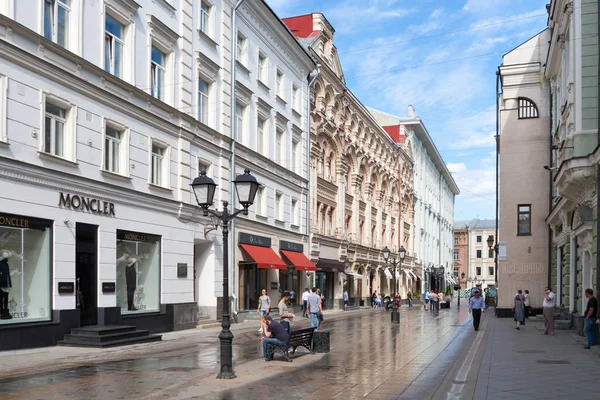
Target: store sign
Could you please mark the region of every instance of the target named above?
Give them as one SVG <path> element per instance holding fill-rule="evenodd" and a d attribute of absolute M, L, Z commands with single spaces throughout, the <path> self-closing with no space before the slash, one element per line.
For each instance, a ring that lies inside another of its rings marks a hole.
<path fill-rule="evenodd" d="M 188 272 L 188 267 L 187 263 L 177 263 L 177 277 L 180 278 L 187 278 Z"/>
<path fill-rule="evenodd" d="M 115 217 L 115 208 L 114 203 L 72 194 L 60 192 L 59 203 L 59 207 L 79 211 L 83 211 Z"/>
<path fill-rule="evenodd" d="M 115 282 L 102 282 L 102 293 L 115 293 L 116 289 L 116 286 Z"/>
<path fill-rule="evenodd" d="M 117 230 L 117 239 L 122 240 L 138 242 L 155 242 L 159 240 L 160 236 L 149 234 L 134 232 Z"/>
<path fill-rule="evenodd" d="M 267 237 L 258 236 L 244 233 L 239 233 L 238 242 L 241 244 L 248 244 L 256 246 L 265 247 L 271 247 L 271 239 Z"/>
<path fill-rule="evenodd" d="M 290 251 L 303 253 L 303 244 L 296 243 L 280 240 L 280 244 L 279 246 L 280 250 L 285 250 Z"/>
<path fill-rule="evenodd" d="M 73 294 L 75 291 L 75 287 L 74 282 L 58 282 L 58 293 L 63 294 Z"/>
<path fill-rule="evenodd" d="M 4 226 L 14 228 L 37 229 L 43 229 L 52 225 L 53 222 L 34 218 L 26 217 L 15 215 L 10 214 L 0 213 L 0 226 Z"/>

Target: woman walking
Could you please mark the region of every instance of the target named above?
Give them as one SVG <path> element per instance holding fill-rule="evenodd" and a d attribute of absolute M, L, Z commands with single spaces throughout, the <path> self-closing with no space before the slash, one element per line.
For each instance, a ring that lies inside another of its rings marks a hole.
<path fill-rule="evenodd" d="M 513 309 L 514 313 L 515 329 L 520 331 L 520 325 L 524 325 L 524 297 L 522 293 L 522 290 L 518 290 L 518 292 L 514 298 L 514 304 Z"/>
<path fill-rule="evenodd" d="M 529 292 L 530 291 L 526 290 L 524 292 L 524 318 L 527 319 L 529 318 L 530 310 L 530 301 Z"/>
<path fill-rule="evenodd" d="M 407 294 L 407 300 L 409 308 L 412 307 L 412 293 L 409 291 Z"/>

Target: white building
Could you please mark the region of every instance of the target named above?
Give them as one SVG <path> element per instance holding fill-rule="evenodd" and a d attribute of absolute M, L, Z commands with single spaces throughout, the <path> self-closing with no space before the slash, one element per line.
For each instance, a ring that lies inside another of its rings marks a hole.
<path fill-rule="evenodd" d="M 203 169 L 220 185 L 216 200 L 230 200 L 232 141 L 230 137 L 231 70 L 229 64 L 231 49 L 231 4 L 224 2 L 107 0 L 90 2 L 62 0 L 7 0 L 0 4 L 0 180 L 5 189 L 0 197 L 0 269 L 9 270 L 11 280 L 1 280 L 1 313 L 0 334 L 10 339 L 0 342 L 0 349 L 52 345 L 74 326 L 121 323 L 158 331 L 194 327 L 198 308 L 214 317 L 222 290 L 221 232 L 199 211 L 188 184 Z M 308 138 L 306 132 L 307 75 L 315 65 L 284 25 L 263 2 L 249 2 L 238 10 L 240 38 L 237 93 L 238 115 L 236 174 L 248 167 L 264 187 L 249 217 L 238 219 L 238 230 L 278 239 L 287 239 L 289 250 L 300 250 L 307 237 L 305 220 L 307 176 L 306 157 Z M 259 80 L 254 78 L 260 54 L 270 61 Z M 257 119 L 263 114 L 265 140 L 260 150 Z M 243 288 L 237 279 L 231 288 Z M 278 282 L 277 275 L 268 277 L 271 282 Z M 237 243 L 237 231 L 229 241 Z"/>
<path fill-rule="evenodd" d="M 468 246 L 469 260 L 467 278 L 467 289 L 478 287 L 484 289 L 496 286 L 494 249 L 489 249 L 488 240 L 491 235 L 494 244 L 496 243 L 495 236 L 496 220 L 486 220 L 474 219 L 470 221 L 467 221 L 464 225 L 468 231 Z"/>
<path fill-rule="evenodd" d="M 445 277 L 453 271 L 453 246 L 454 206 L 455 196 L 460 193 L 459 189 L 420 118 L 416 115 L 413 106 L 408 106 L 408 117 L 397 117 L 372 109 L 368 109 L 383 127 L 399 126 L 401 135 L 404 135 L 412 150 L 411 154 L 414 162 L 414 230 L 413 241 L 415 264 L 420 270 L 421 275 L 426 282 L 425 288 L 444 288 L 439 277 Z"/>

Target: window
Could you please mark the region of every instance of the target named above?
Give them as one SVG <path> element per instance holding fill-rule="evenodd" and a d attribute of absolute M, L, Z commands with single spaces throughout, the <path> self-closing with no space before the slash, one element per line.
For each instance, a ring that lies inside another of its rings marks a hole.
<path fill-rule="evenodd" d="M 494 267 L 487 267 L 489 268 L 489 272 L 488 270 L 490 276 L 493 276 L 494 274 Z"/>
<path fill-rule="evenodd" d="M 454 251 L 454 258 L 452 259 L 456 260 L 459 260 L 459 251 Z"/>
<path fill-rule="evenodd" d="M 169 147 L 156 141 L 152 141 L 151 150 L 150 183 L 157 186 L 168 187 L 169 155 Z"/>
<path fill-rule="evenodd" d="M 255 211 L 257 215 L 266 216 L 266 201 L 265 194 L 266 196 L 266 191 L 264 186 L 260 186 L 257 190 L 257 192 L 255 200 L 255 204 L 256 206 Z"/>
<path fill-rule="evenodd" d="M 200 11 L 200 22 L 199 20 L 200 26 L 199 30 L 205 34 L 210 36 L 209 30 L 210 28 L 210 15 L 211 7 L 203 1 L 201 2 Z"/>
<path fill-rule="evenodd" d="M 212 166 L 210 162 L 203 160 L 199 159 L 198 162 L 198 167 L 197 176 L 200 176 L 200 172 L 203 171 L 205 172 L 207 177 L 212 177 Z"/>
<path fill-rule="evenodd" d="M 300 171 L 298 159 L 298 155 L 299 141 L 294 139 L 292 142 L 292 150 L 291 161 L 292 165 L 291 168 L 294 172 L 299 173 L 300 173 Z"/>
<path fill-rule="evenodd" d="M 526 98 L 518 98 L 518 119 L 524 119 L 539 118 L 539 113 L 537 107 L 532 101 Z"/>
<path fill-rule="evenodd" d="M 151 92 L 152 96 L 164 101 L 164 92 L 163 88 L 165 79 L 165 75 L 166 55 L 156 48 L 157 47 L 152 46 L 151 53 L 151 69 L 150 73 L 151 77 Z"/>
<path fill-rule="evenodd" d="M 276 140 L 275 157 L 275 161 L 280 164 L 282 164 L 283 160 L 282 154 L 283 146 L 283 131 L 277 130 L 276 133 Z"/>
<path fill-rule="evenodd" d="M 259 52 L 258 59 L 258 65 L 257 78 L 263 83 L 268 85 L 268 64 L 266 55 L 265 55 L 261 52 Z"/>
<path fill-rule="evenodd" d="M 262 153 L 264 149 L 264 134 L 265 122 L 263 119 L 259 118 L 257 120 L 257 146 L 256 148 L 257 152 Z"/>
<path fill-rule="evenodd" d="M 459 278 L 459 270 L 455 268 L 453 272 L 453 274 L 454 272 L 453 277 L 458 278 Z"/>
<path fill-rule="evenodd" d="M 458 238 L 454 238 L 454 245 L 458 245 L 459 243 L 459 242 Z"/>
<path fill-rule="evenodd" d="M 247 53 L 246 49 L 247 39 L 242 33 L 238 32 L 237 36 L 236 51 L 237 61 L 244 65 L 246 64 L 246 57 Z"/>
<path fill-rule="evenodd" d="M 47 39 L 52 41 L 65 48 L 68 48 L 68 36 L 69 20 L 71 9 L 71 0 L 44 0 L 44 37 Z"/>
<path fill-rule="evenodd" d="M 477 243 L 482 243 L 482 236 L 480 235 L 479 234 L 476 238 Z"/>
<path fill-rule="evenodd" d="M 518 235 L 531 235 L 531 205 L 518 205 Z"/>
<path fill-rule="evenodd" d="M 292 86 L 292 109 L 294 110 L 298 110 L 299 108 L 299 91 L 298 87 L 294 84 Z"/>
<path fill-rule="evenodd" d="M 117 270 L 116 283 L 117 306 L 121 308 L 121 314 L 132 314 L 159 310 L 160 300 L 160 273 L 161 237 L 156 235 L 117 230 L 116 259 Z"/>
<path fill-rule="evenodd" d="M 236 108 L 235 112 L 236 118 L 236 125 L 235 129 L 236 135 L 236 141 L 243 141 L 244 137 L 245 129 L 245 119 L 246 109 L 247 108 L 236 102 Z"/>
<path fill-rule="evenodd" d="M 283 193 L 279 192 L 276 192 L 276 202 L 275 206 L 276 218 L 277 220 L 282 221 L 284 220 L 283 213 Z"/>
<path fill-rule="evenodd" d="M 209 83 L 202 79 L 199 79 L 198 90 L 198 120 L 204 124 L 208 124 L 208 117 L 209 95 L 209 87 L 210 87 Z"/>
<path fill-rule="evenodd" d="M 482 258 L 482 250 L 477 250 L 477 258 Z"/>
<path fill-rule="evenodd" d="M 476 275 L 480 276 L 481 274 L 481 267 L 476 267 Z"/>
<path fill-rule="evenodd" d="M 291 205 L 292 211 L 292 225 L 299 226 L 300 222 L 299 203 L 297 199 L 292 199 Z"/>
<path fill-rule="evenodd" d="M 105 18 L 105 71 L 110 73 L 119 78 L 123 77 L 122 65 L 124 42 L 124 27 L 109 15 L 107 14 Z"/>
<path fill-rule="evenodd" d="M 67 103 L 50 101 L 46 100 L 45 105 L 45 116 L 44 131 L 42 151 L 45 153 L 64 158 L 70 160 L 74 160 L 74 134 L 72 131 L 72 115 L 73 111 Z"/>
<path fill-rule="evenodd" d="M 493 249 L 489 249 L 488 254 L 488 258 L 494 258 L 494 251 Z"/>
<path fill-rule="evenodd" d="M 328 214 L 328 223 L 329 233 L 328 231 L 329 236 L 333 237 L 334 233 L 333 216 L 333 211 L 330 211 Z"/>
<path fill-rule="evenodd" d="M 127 150 L 128 144 L 126 129 L 108 122 L 105 126 L 104 145 L 104 154 L 103 169 L 106 171 L 127 176 L 127 160 L 128 154 Z"/>
<path fill-rule="evenodd" d="M 283 95 L 284 81 L 284 76 L 283 72 L 278 69 L 277 68 L 276 83 L 276 95 L 281 98 L 283 98 L 284 94 Z"/>

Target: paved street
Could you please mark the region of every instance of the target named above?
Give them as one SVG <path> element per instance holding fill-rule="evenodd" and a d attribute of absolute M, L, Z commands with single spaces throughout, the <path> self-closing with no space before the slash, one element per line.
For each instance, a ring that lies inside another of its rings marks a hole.
<path fill-rule="evenodd" d="M 26 363 L 17 368 L 5 367 L 0 384 L 0 399 L 193 399 L 277 398 L 285 395 L 285 399 L 472 399 L 546 399 L 574 395 L 579 399 L 593 398 L 597 389 L 596 378 L 584 370 L 600 367 L 600 358 L 594 353 L 584 350 L 568 331 L 559 331 L 555 337 L 543 337 L 532 322 L 520 331 L 514 330 L 511 319 L 495 319 L 490 313 L 484 315 L 480 332 L 474 333 L 465 307 L 458 312 L 455 305 L 453 309 L 426 314 L 420 307 L 401 309 L 401 326 L 390 327 L 389 314 L 381 310 L 367 310 L 348 312 L 343 319 L 331 316 L 323 327 L 331 332 L 331 353 L 323 355 L 310 355 L 301 351 L 292 364 L 279 361 L 266 363 L 260 359 L 258 335 L 254 326 L 236 327 L 245 331 L 235 333 L 235 368 L 239 378 L 233 381 L 219 381 L 214 378 L 218 357 L 216 330 L 188 334 L 159 344 L 132 349 L 92 350 L 88 359 L 82 355 L 89 350 L 76 349 L 82 353 L 73 352 L 74 364 L 64 358 L 52 368 L 50 355 L 38 366 Z M 11 352 L 15 362 L 28 355 L 23 352 Z"/>

